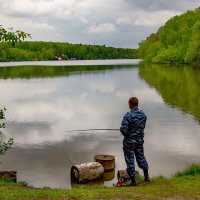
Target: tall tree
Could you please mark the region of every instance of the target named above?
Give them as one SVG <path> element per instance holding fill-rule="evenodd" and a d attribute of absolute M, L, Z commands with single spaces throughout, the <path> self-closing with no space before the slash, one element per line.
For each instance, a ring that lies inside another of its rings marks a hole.
<path fill-rule="evenodd" d="M 200 21 L 197 21 L 193 27 L 193 30 L 191 38 L 189 43 L 189 47 L 187 52 L 185 60 L 186 60 L 186 62 L 199 64 L 200 62 Z"/>

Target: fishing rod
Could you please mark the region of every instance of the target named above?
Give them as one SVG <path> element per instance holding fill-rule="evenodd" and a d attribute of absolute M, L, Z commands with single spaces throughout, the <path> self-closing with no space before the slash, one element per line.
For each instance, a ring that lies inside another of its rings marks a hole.
<path fill-rule="evenodd" d="M 77 130 L 65 131 L 68 132 L 76 132 L 91 131 L 120 131 L 120 129 L 79 129 L 81 130 Z M 59 149 L 61 153 L 69 164 L 72 166 L 74 165 L 74 164 L 67 154 L 65 154 L 63 149 L 60 145 L 59 148 Z"/>
<path fill-rule="evenodd" d="M 77 130 L 65 131 L 68 132 L 77 132 L 90 131 L 120 131 L 120 129 L 79 129 L 81 130 Z"/>

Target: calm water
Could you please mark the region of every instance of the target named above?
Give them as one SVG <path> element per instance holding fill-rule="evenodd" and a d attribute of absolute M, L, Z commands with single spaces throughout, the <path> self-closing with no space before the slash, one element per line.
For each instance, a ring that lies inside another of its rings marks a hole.
<path fill-rule="evenodd" d="M 6 108 L 7 127 L 4 131 L 4 138 L 13 137 L 15 141 L 14 149 L 9 150 L 6 156 L 1 157 L 2 164 L 0 166 L 1 170 L 16 170 L 18 174 L 18 181 L 25 181 L 36 187 L 71 188 L 70 175 L 71 162 L 77 164 L 93 161 L 95 154 L 113 154 L 116 159 L 116 170 L 126 168 L 122 150 L 122 137 L 118 131 L 95 131 L 78 132 L 70 131 L 75 129 L 110 128 L 119 128 L 123 116 L 128 110 L 127 100 L 131 96 L 137 96 L 140 100 L 140 108 L 144 110 L 148 117 L 145 133 L 145 151 L 150 167 L 150 176 L 161 175 L 169 176 L 192 163 L 200 163 L 200 153 L 199 149 L 200 143 L 200 68 L 171 66 L 165 67 L 155 65 L 143 66 L 136 65 L 131 67 L 131 60 L 123 63 L 115 61 L 114 65 L 88 66 L 69 66 L 65 67 L 41 66 L 34 67 L 30 66 L 16 67 L 0 67 L 0 91 L 1 95 L 0 104 Z M 105 185 L 111 186 L 117 179 L 104 182 Z M 58 65 L 54 61 L 52 65 Z"/>

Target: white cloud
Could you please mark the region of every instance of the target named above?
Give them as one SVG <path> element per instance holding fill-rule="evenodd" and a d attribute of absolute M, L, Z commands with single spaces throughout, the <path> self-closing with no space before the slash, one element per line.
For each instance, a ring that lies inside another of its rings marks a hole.
<path fill-rule="evenodd" d="M 23 17 L 31 17 L 45 16 L 53 12 L 54 8 L 55 9 L 53 5 L 53 1 L 50 2 L 46 1 L 38 1 L 26 0 L 26 2 L 18 0 L 13 0 L 12 3 L 9 1 L 3 3 L 2 8 L 3 8 L 2 11 L 7 14 L 12 16 Z"/>
<path fill-rule="evenodd" d="M 146 26 L 161 26 L 163 24 L 172 17 L 180 14 L 180 12 L 168 11 L 158 11 L 154 12 L 139 12 L 137 17 L 134 21 L 133 25 Z"/>
<path fill-rule="evenodd" d="M 114 24 L 108 23 L 102 23 L 104 24 L 94 25 L 90 27 L 89 26 L 88 33 L 109 33 L 116 32 L 117 30 L 116 26 Z"/>
<path fill-rule="evenodd" d="M 37 29 L 48 31 L 52 31 L 55 30 L 55 27 L 46 23 L 43 23 L 33 22 L 30 21 L 26 23 L 28 27 L 32 28 Z"/>
<path fill-rule="evenodd" d="M 123 24 L 132 25 L 132 21 L 130 17 L 128 16 L 124 16 L 117 18 L 116 23 L 120 25 L 121 24 Z"/>
<path fill-rule="evenodd" d="M 169 11 L 161 10 L 163 11 L 159 11 L 151 12 L 139 11 L 132 13 L 129 14 L 125 16 L 119 16 L 121 17 L 117 18 L 116 23 L 119 25 L 123 25 L 140 26 L 144 26 L 148 27 L 150 26 L 157 27 L 163 25 L 167 20 L 176 15 L 182 14 L 179 12 Z"/>
<path fill-rule="evenodd" d="M 12 27 L 15 29 L 21 29 L 32 34 L 33 40 L 55 41 L 75 43 L 100 44 L 105 44 L 106 46 L 127 47 L 136 47 L 139 42 L 147 37 L 150 33 L 154 32 L 171 17 L 186 11 L 188 9 L 195 9 L 199 4 L 199 0 L 193 0 L 189 1 L 185 0 L 174 0 L 170 3 L 159 0 L 142 0 L 138 1 L 126 0 L 63 0 L 8 0 L 0 0 L 0 24 L 1 24 L 7 27 Z M 46 33 L 47 29 L 49 32 L 48 36 Z M 108 34 L 112 32 L 112 37 Z"/>
<path fill-rule="evenodd" d="M 113 92 L 115 88 L 115 87 L 112 83 L 111 81 L 110 83 L 98 82 L 96 80 L 96 82 L 89 85 L 89 89 L 94 92 L 109 93 Z"/>

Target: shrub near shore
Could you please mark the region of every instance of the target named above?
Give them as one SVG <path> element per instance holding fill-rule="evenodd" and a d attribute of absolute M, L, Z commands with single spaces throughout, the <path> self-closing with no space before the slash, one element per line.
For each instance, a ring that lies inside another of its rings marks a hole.
<path fill-rule="evenodd" d="M 113 188 L 108 188 L 104 186 L 100 186 L 92 185 L 94 186 L 78 185 L 75 188 L 66 190 L 62 189 L 53 189 L 47 188 L 39 189 L 25 186 L 24 182 L 20 183 L 14 183 L 6 181 L 0 181 L 0 200 L 35 199 L 60 199 L 71 200 L 77 199 L 90 200 L 114 199 L 118 200 L 123 199 L 138 199 L 142 200 L 147 199 L 157 200 L 170 199 L 177 200 L 200 199 L 200 165 L 193 164 L 185 170 L 177 173 L 170 178 L 166 178 L 161 176 L 154 177 L 150 183 L 143 183 L 136 187 L 123 187 L 119 188 L 111 187 Z"/>

